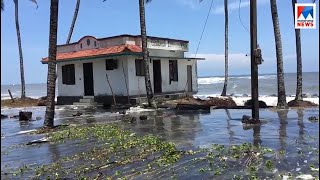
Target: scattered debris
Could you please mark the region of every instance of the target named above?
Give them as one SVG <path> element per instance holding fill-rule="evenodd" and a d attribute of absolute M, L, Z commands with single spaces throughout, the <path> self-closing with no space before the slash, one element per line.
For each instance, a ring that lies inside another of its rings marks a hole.
<path fill-rule="evenodd" d="M 43 118 L 40 117 L 36 117 L 36 120 L 41 120 Z"/>
<path fill-rule="evenodd" d="M 298 176 L 297 175 L 296 179 L 299 179 L 310 180 L 315 178 L 311 175 L 309 174 L 303 174 Z"/>
<path fill-rule="evenodd" d="M 291 107 L 317 107 L 318 105 L 314 103 L 309 101 L 305 101 L 301 100 L 302 101 L 295 100 L 291 100 L 293 101 L 288 102 L 288 106 Z"/>
<path fill-rule="evenodd" d="M 8 115 L 5 115 L 1 114 L 1 119 L 8 118 Z"/>
<path fill-rule="evenodd" d="M 32 116 L 32 112 L 28 111 L 20 111 L 19 114 L 19 121 L 27 121 L 31 120 Z"/>
<path fill-rule="evenodd" d="M 36 140 L 26 143 L 26 145 L 39 144 L 49 142 L 48 138 L 45 137 L 37 140 Z"/>
<path fill-rule="evenodd" d="M 267 108 L 268 107 L 266 103 L 263 101 L 259 100 L 259 108 Z M 253 100 L 251 99 L 249 100 L 247 100 L 244 104 L 244 106 L 252 107 L 253 103 Z"/>
<path fill-rule="evenodd" d="M 136 121 L 136 117 L 134 117 L 129 115 L 125 115 L 122 117 L 122 121 L 132 123 Z"/>
<path fill-rule="evenodd" d="M 307 119 L 311 122 L 318 122 L 319 120 L 319 118 L 314 116 L 312 116 Z"/>
<path fill-rule="evenodd" d="M 37 106 L 46 106 L 47 100 L 47 96 L 42 96 L 44 97 L 40 97 L 37 102 Z"/>
<path fill-rule="evenodd" d="M 256 119 L 249 117 L 251 116 L 243 115 L 242 119 L 242 123 L 248 125 L 254 125 L 262 123 L 261 122 L 260 120 L 256 120 Z"/>
<path fill-rule="evenodd" d="M 142 120 L 147 120 L 149 118 L 145 115 L 141 115 L 140 118 L 140 120 L 144 121 Z"/>
<path fill-rule="evenodd" d="M 77 112 L 77 113 L 71 115 L 74 116 L 81 116 L 83 114 L 81 112 Z"/>
<path fill-rule="evenodd" d="M 181 110 L 209 110 L 210 112 L 210 105 L 206 105 L 190 104 L 177 104 L 176 109 Z"/>
<path fill-rule="evenodd" d="M 14 116 L 10 116 L 10 118 L 15 118 L 15 119 L 19 118 L 19 115 L 12 115 Z"/>
<path fill-rule="evenodd" d="M 32 130 L 20 131 L 16 134 L 23 134 L 33 132 L 38 130 L 35 129 L 30 129 Z"/>

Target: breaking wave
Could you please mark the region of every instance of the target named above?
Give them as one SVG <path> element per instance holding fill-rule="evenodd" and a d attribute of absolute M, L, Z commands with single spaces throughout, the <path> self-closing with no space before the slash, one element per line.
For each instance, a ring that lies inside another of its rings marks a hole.
<path fill-rule="evenodd" d="M 207 78 L 198 78 L 198 84 L 212 84 L 223 83 L 224 81 L 224 77 L 209 77 Z"/>
<path fill-rule="evenodd" d="M 206 77 L 204 78 L 198 78 L 198 84 L 214 84 L 223 83 L 224 81 L 224 77 Z M 249 76 L 231 76 L 230 75 L 229 80 L 238 80 L 247 79 L 251 79 L 251 77 Z M 260 80 L 265 79 L 276 79 L 276 75 L 261 75 L 258 77 Z"/>

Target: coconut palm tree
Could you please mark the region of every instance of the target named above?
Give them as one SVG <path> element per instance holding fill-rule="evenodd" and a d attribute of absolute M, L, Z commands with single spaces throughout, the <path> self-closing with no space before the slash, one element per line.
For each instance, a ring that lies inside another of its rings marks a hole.
<path fill-rule="evenodd" d="M 148 104 L 149 107 L 153 107 L 156 108 L 155 101 L 154 103 L 153 93 L 151 85 L 149 70 L 148 54 L 147 43 L 146 23 L 145 20 L 145 0 L 139 0 L 139 4 L 140 20 L 141 37 L 142 45 L 142 50 L 145 72 L 145 81 L 146 89 Z M 146 0 L 146 3 L 151 2 L 151 0 Z"/>
<path fill-rule="evenodd" d="M 276 47 L 277 67 L 277 75 L 278 95 L 278 100 L 277 107 L 281 109 L 287 109 L 288 107 L 286 100 L 285 86 L 284 79 L 283 63 L 282 46 L 280 29 L 278 16 L 276 0 L 270 0 L 271 10 L 273 24 L 275 41 Z"/>
<path fill-rule="evenodd" d="M 55 99 L 56 67 L 56 62 L 57 42 L 57 38 L 58 16 L 58 8 L 59 0 L 51 0 L 50 11 L 50 23 L 49 44 L 48 65 L 47 87 L 47 101 L 45 117 L 44 123 L 44 127 L 53 128 L 54 126 L 54 119 L 55 103 Z"/>
<path fill-rule="evenodd" d="M 19 51 L 20 65 L 20 69 L 21 87 L 21 99 L 25 99 L 26 95 L 25 94 L 25 81 L 24 74 L 23 57 L 22 48 L 21 39 L 19 23 L 19 7 L 18 0 L 13 0 L 15 5 L 15 19 L 16 29 L 18 44 Z M 3 11 L 4 6 L 3 1 L 1 1 L 1 8 Z M 36 0 L 30 0 L 33 2 L 38 6 Z"/>
<path fill-rule="evenodd" d="M 300 101 L 304 100 L 302 98 L 302 63 L 301 46 L 300 29 L 295 29 L 295 33 L 296 47 L 297 65 L 297 78 L 296 95 L 295 99 L 296 101 Z M 295 5 L 297 2 L 297 0 L 292 0 L 293 16 L 295 16 Z"/>
<path fill-rule="evenodd" d="M 19 18 L 18 14 L 19 10 L 18 11 L 19 6 L 18 4 L 18 0 L 14 0 L 15 8 L 15 19 L 16 29 L 18 44 L 19 51 L 20 65 L 20 69 L 21 87 L 21 99 L 25 99 L 26 95 L 25 94 L 25 84 L 24 73 L 23 58 L 22 47 L 21 43 L 21 39 L 19 23 Z"/>
<path fill-rule="evenodd" d="M 225 79 L 223 89 L 221 96 L 226 96 L 227 87 L 228 79 L 228 0 L 224 0 L 224 4 L 225 20 Z"/>
<path fill-rule="evenodd" d="M 77 0 L 76 6 L 75 9 L 73 18 L 71 26 L 69 30 L 68 38 L 67 39 L 66 44 L 69 44 L 71 39 L 72 34 L 74 29 L 75 23 L 77 19 L 78 14 L 80 5 L 80 0 Z"/>

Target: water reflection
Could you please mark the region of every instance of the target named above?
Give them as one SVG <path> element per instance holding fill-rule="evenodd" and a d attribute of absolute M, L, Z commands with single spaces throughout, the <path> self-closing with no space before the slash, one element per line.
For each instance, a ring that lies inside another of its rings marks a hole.
<path fill-rule="evenodd" d="M 302 109 L 298 109 L 297 111 L 298 119 L 298 123 L 297 121 L 299 128 L 299 136 L 298 140 L 302 142 L 304 141 L 304 130 L 305 126 L 304 125 L 303 118 L 304 114 Z"/>
<path fill-rule="evenodd" d="M 52 162 L 56 162 L 55 161 L 59 160 L 60 156 L 60 152 L 59 148 L 57 144 L 48 144 L 48 148 L 51 159 Z"/>
<path fill-rule="evenodd" d="M 281 150 L 285 150 L 287 145 L 286 143 L 287 133 L 286 131 L 288 122 L 287 121 L 288 117 L 287 117 L 289 110 L 278 110 L 277 112 L 280 123 L 279 132 L 280 149 Z"/>
<path fill-rule="evenodd" d="M 149 112 L 147 113 L 149 117 L 148 120 L 141 120 L 137 117 L 137 121 L 131 124 L 131 127 L 135 129 L 138 133 L 143 134 L 151 134 L 159 136 L 164 139 L 171 141 L 177 144 L 178 146 L 181 145 L 180 147 L 192 147 L 195 139 L 196 133 L 200 128 L 200 124 L 199 117 L 201 113 L 186 113 L 171 111 L 157 111 L 153 112 Z"/>
<path fill-rule="evenodd" d="M 253 141 L 253 145 L 256 146 L 260 146 L 262 142 L 260 136 L 260 132 L 261 126 L 259 125 L 255 126 L 253 128 L 253 138 L 254 136 Z"/>
<path fill-rule="evenodd" d="M 235 133 L 231 130 L 231 122 L 230 122 L 232 119 L 229 109 L 225 109 L 228 119 L 227 117 L 227 129 L 229 136 L 229 144 L 233 144 L 231 143 L 233 142 Z"/>

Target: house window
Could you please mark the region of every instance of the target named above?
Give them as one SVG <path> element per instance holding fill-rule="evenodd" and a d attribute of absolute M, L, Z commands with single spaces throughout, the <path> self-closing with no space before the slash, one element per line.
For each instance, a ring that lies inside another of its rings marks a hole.
<path fill-rule="evenodd" d="M 74 64 L 68 64 L 70 65 L 66 65 L 62 66 L 62 83 L 68 85 L 74 85 L 75 83 L 75 69 Z"/>
<path fill-rule="evenodd" d="M 87 45 L 90 46 L 90 39 L 87 39 Z"/>
<path fill-rule="evenodd" d="M 144 61 L 141 59 L 136 59 L 135 61 L 136 75 L 137 76 L 145 76 Z"/>
<path fill-rule="evenodd" d="M 96 48 L 97 43 L 96 45 L 96 41 L 94 41 L 94 45 Z"/>
<path fill-rule="evenodd" d="M 169 60 L 169 81 L 171 85 L 171 81 L 178 81 L 178 71 L 177 60 Z"/>
<path fill-rule="evenodd" d="M 82 44 L 81 42 L 80 47 L 82 50 Z"/>
<path fill-rule="evenodd" d="M 112 70 L 117 69 L 117 64 L 118 64 L 116 59 L 106 59 L 105 63 L 106 65 L 106 70 Z"/>

